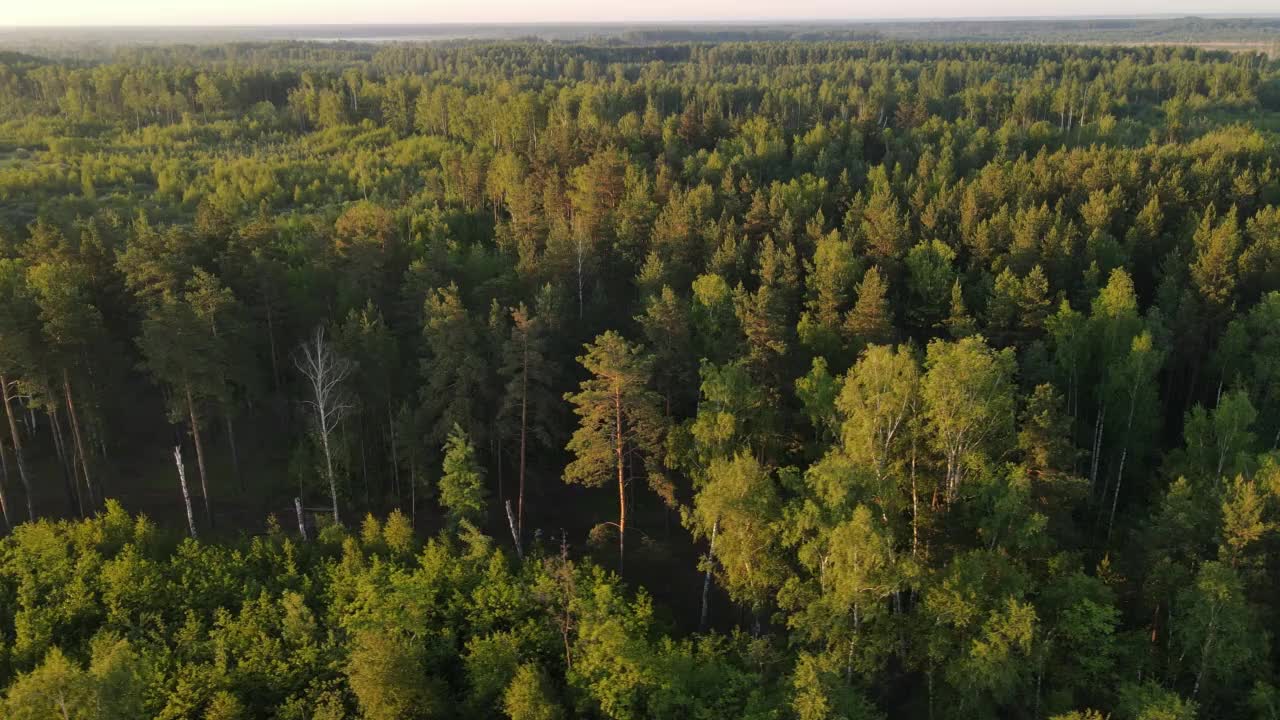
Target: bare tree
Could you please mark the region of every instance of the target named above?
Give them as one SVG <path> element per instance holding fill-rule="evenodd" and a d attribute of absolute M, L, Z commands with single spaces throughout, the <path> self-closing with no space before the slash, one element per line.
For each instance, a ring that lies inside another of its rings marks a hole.
<path fill-rule="evenodd" d="M 27 517 L 28 521 L 34 521 L 34 512 L 31 485 L 25 462 L 21 436 L 19 432 L 16 417 L 11 404 L 9 390 L 10 384 L 4 375 L 0 373 L 0 399 L 3 403 L 12 442 L 14 449 L 18 473 L 26 495 Z"/>
<path fill-rule="evenodd" d="M 184 465 L 180 446 L 175 445 L 173 449 L 173 455 L 179 477 L 189 528 L 190 535 L 193 539 L 197 538 L 197 533 L 190 494 L 186 478 Z"/>
<path fill-rule="evenodd" d="M 299 347 L 294 359 L 294 364 L 308 381 L 310 397 L 303 402 L 312 409 L 321 440 L 326 462 L 326 470 L 330 491 L 334 522 L 340 524 L 338 500 L 331 453 L 330 436 L 352 408 L 341 386 L 353 369 L 352 363 L 335 352 L 331 344 L 326 341 L 323 327 L 318 325 L 311 338 Z"/>

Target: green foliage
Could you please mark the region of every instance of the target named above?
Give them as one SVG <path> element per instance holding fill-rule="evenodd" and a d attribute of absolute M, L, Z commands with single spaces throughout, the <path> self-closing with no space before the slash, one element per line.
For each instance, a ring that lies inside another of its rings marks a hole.
<path fill-rule="evenodd" d="M 454 527 L 466 524 L 475 525 L 482 517 L 485 511 L 486 494 L 483 471 L 476 461 L 474 448 L 467 434 L 456 424 L 445 442 L 442 474 L 439 483 L 439 500 Z"/>
<path fill-rule="evenodd" d="M 737 29 L 537 29 L 555 42 L 132 44 L 42 46 L 0 59 L 0 492 L 9 515 L 0 544 L 0 717 L 9 718 L 844 718 L 1235 718 L 1276 716 L 1276 530 L 1280 523 L 1280 193 L 1277 66 L 1258 52 L 1201 47 L 1232 32 L 1267 41 L 1265 20 L 1189 20 L 971 24 L 964 44 L 942 25 Z M 170 458 L 179 422 L 195 440 L 199 494 L 221 498 L 197 541 L 172 534 L 184 519 Z M 330 332 L 336 364 L 324 437 L 290 350 L 317 328 Z M 616 534 L 629 585 L 593 564 L 591 542 Z M 311 507 L 322 494 L 364 523 L 350 530 Z M 1104 44 L 1118 36 L 1153 41 L 1136 48 Z"/>
<path fill-rule="evenodd" d="M 561 709 L 552 693 L 544 674 L 534 665 L 526 663 L 518 667 L 503 695 L 503 709 L 509 720 L 557 720 L 563 716 Z"/>

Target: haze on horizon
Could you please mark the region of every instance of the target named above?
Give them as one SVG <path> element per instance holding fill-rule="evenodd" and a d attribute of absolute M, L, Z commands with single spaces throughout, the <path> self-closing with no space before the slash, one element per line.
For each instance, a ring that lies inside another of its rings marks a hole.
<path fill-rule="evenodd" d="M 467 3 L 442 0 L 224 0 L 174 4 L 172 0 L 55 0 L 43 3 L 11 3 L 0 26 L 133 26 L 355 24 L 679 22 L 714 21 L 723 22 L 809 20 L 849 21 L 902 19 L 909 20 L 976 18 L 1141 16 L 1146 15 L 1274 15 L 1278 11 L 1274 0 L 1233 0 L 1229 3 L 1200 0 L 1039 0 L 1031 4 L 1020 0 L 974 0 L 963 4 L 926 0 L 902 0 L 890 4 L 849 2 L 845 0 L 704 0 L 655 0 L 624 6 L 589 0 L 548 0 L 532 3 L 522 0 L 478 0 Z"/>

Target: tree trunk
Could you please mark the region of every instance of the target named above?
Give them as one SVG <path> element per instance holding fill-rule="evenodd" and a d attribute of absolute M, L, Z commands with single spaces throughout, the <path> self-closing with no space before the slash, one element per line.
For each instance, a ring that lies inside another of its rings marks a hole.
<path fill-rule="evenodd" d="M 517 513 L 517 530 L 522 537 L 523 531 L 523 513 L 526 471 L 527 433 L 527 394 L 528 372 L 528 331 L 523 332 L 523 353 L 521 399 L 521 416 Z"/>
<path fill-rule="evenodd" d="M 410 489 L 411 501 L 411 526 L 416 527 L 416 455 L 411 452 L 410 457 L 410 481 L 411 485 Z"/>
<path fill-rule="evenodd" d="M 10 432 L 19 477 L 25 493 L 28 521 L 34 521 L 34 504 L 30 480 L 26 467 L 21 438 L 14 413 L 9 400 L 7 378 L 0 374 L 0 389 Z"/>
<path fill-rule="evenodd" d="M 269 291 L 264 291 L 264 300 L 266 308 L 266 314 L 272 371 L 276 391 L 279 392 L 281 383 L 277 355 L 274 325 L 273 310 L 270 300 Z"/>
<path fill-rule="evenodd" d="M 396 505 L 398 508 L 402 507 L 402 500 L 400 484 L 398 449 L 396 437 L 394 421 L 389 402 L 387 407 L 388 423 L 388 435 L 390 443 L 393 486 L 396 500 Z"/>
<path fill-rule="evenodd" d="M 326 425 L 322 423 L 321 429 L 322 443 L 325 456 L 327 478 L 330 491 L 333 517 L 335 524 L 341 525 L 335 479 L 332 464 L 329 435 L 329 431 Z"/>
<path fill-rule="evenodd" d="M 1216 638 L 1218 605 L 1215 603 L 1211 614 L 1208 632 L 1206 634 L 1206 638 L 1201 650 L 1202 655 L 1200 665 L 1193 688 L 1192 698 L 1197 697 L 1200 688 L 1209 666 L 1210 653 Z"/>
<path fill-rule="evenodd" d="M 919 503 L 918 488 L 916 470 L 916 441 L 913 432 L 912 443 L 912 451 L 910 477 L 911 481 L 912 507 L 912 557 L 918 557 L 919 541 Z"/>
<path fill-rule="evenodd" d="M 69 374 L 65 368 L 63 374 L 63 386 L 65 399 L 67 406 L 72 429 L 73 440 L 85 482 L 89 508 L 95 507 L 97 503 L 91 479 L 86 455 L 84 449 L 80 427 L 69 380 Z"/>
<path fill-rule="evenodd" d="M 210 527 L 213 527 L 211 508 L 211 503 L 207 486 L 207 476 L 204 458 L 203 447 L 198 418 L 195 408 L 192 391 L 188 385 L 185 394 L 191 431 L 197 457 L 197 462 L 206 515 L 206 521 Z"/>
<path fill-rule="evenodd" d="M 1107 541 L 1109 542 L 1111 536 L 1118 499 L 1122 483 L 1124 467 L 1127 459 L 1128 447 L 1132 427 L 1132 423 L 1136 408 L 1136 401 L 1137 387 L 1135 386 L 1131 394 L 1130 404 L 1124 436 L 1124 444 L 1118 469 L 1116 486 L 1114 490 L 1107 529 Z"/>
<path fill-rule="evenodd" d="M 181 449 L 181 445 L 175 445 L 173 451 L 173 456 L 178 472 L 181 490 L 183 497 L 190 535 L 193 539 L 197 538 L 197 531 L 194 519 L 194 513 L 185 473 L 185 468 L 182 457 Z"/>
<path fill-rule="evenodd" d="M 305 517 L 303 509 L 302 502 L 300 497 L 295 497 L 294 503 L 300 535 L 303 542 L 307 542 L 308 538 L 305 521 Z"/>
<path fill-rule="evenodd" d="M 1122 451 L 1117 474 L 1117 480 L 1111 503 L 1106 537 L 1106 541 L 1109 542 L 1111 537 L 1118 500 L 1118 496 L 1122 485 L 1123 473 L 1127 458 L 1128 447 L 1125 447 Z"/>
<path fill-rule="evenodd" d="M 718 519 L 713 524 L 713 528 L 710 540 L 708 554 L 708 564 L 705 571 L 702 590 L 700 615 L 699 632 L 704 632 L 706 628 L 709 618 L 709 597 L 712 573 L 712 564 L 714 561 L 714 546 L 718 530 Z"/>
<path fill-rule="evenodd" d="M 361 469 L 366 505 L 366 512 L 371 510 L 371 499 L 367 457 L 366 444 L 364 428 L 362 426 L 360 434 Z"/>
<path fill-rule="evenodd" d="M 237 487 L 242 491 L 246 490 L 241 472 L 233 420 L 231 414 L 230 409 L 227 409 L 225 417 L 226 428 L 233 474 Z"/>
<path fill-rule="evenodd" d="M 523 560 L 523 552 L 520 534 L 518 530 L 517 523 L 511 504 L 510 500 L 506 500 L 504 504 L 508 521 L 512 535 L 516 552 L 519 559 Z"/>
<path fill-rule="evenodd" d="M 68 451 L 55 407 L 48 411 L 54 443 L 55 453 L 57 455 L 62 472 L 68 505 L 68 515 L 74 514 L 78 511 L 80 516 L 84 517 L 84 506 L 79 492 L 78 479 L 74 478 L 70 470 Z"/>
<path fill-rule="evenodd" d="M 583 317 L 583 252 L 583 240 L 579 238 L 576 245 L 577 265 L 577 294 L 579 315 L 578 315 L 580 321 Z"/>
<path fill-rule="evenodd" d="M 626 484 L 624 470 L 624 447 L 623 436 L 621 390 L 615 385 L 614 395 L 615 411 L 615 446 L 619 499 L 619 575 L 623 573 L 625 565 L 626 500 Z"/>
<path fill-rule="evenodd" d="M 8 481 L 8 467 L 7 454 L 4 449 L 4 445 L 2 440 L 0 440 L 0 520 L 4 521 L 0 527 L 0 531 L 6 531 L 12 524 L 9 513 L 9 507 L 7 497 L 5 491 L 5 486 Z"/>

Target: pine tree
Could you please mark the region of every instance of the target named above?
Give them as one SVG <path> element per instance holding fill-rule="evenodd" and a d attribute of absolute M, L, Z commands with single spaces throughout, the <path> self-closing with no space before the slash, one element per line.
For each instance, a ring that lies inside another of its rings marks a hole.
<path fill-rule="evenodd" d="M 870 345 L 891 343 L 895 335 L 892 317 L 887 296 L 889 287 L 883 280 L 878 267 L 873 267 L 867 270 L 857 288 L 857 300 L 845 319 L 845 329 L 858 351 Z"/>
<path fill-rule="evenodd" d="M 629 478 L 636 473 L 637 465 L 652 476 L 660 472 L 656 464 L 663 427 L 658 397 L 648 386 L 652 371 L 652 358 L 615 332 L 608 331 L 586 346 L 586 352 L 576 359 L 591 375 L 580 384 L 579 392 L 565 394 L 579 418 L 579 426 L 566 448 L 575 456 L 563 473 L 566 482 L 596 487 L 606 484 L 611 476 L 616 478 L 619 508 L 618 522 L 614 523 L 619 539 L 619 569 L 624 568 Z"/>
<path fill-rule="evenodd" d="M 493 368 L 486 359 L 480 326 L 465 307 L 456 283 L 433 292 L 425 302 L 423 336 L 427 355 L 422 364 L 422 410 L 429 428 L 428 441 L 443 442 L 454 425 L 470 428 L 478 445 L 485 446 L 484 439 L 474 429 L 481 428 L 492 383 L 489 375 Z"/>
<path fill-rule="evenodd" d="M 475 526 L 483 519 L 487 494 L 484 485 L 484 472 L 475 459 L 475 449 L 463 429 L 455 424 L 446 441 L 443 451 L 443 463 L 439 498 L 452 527 Z"/>

